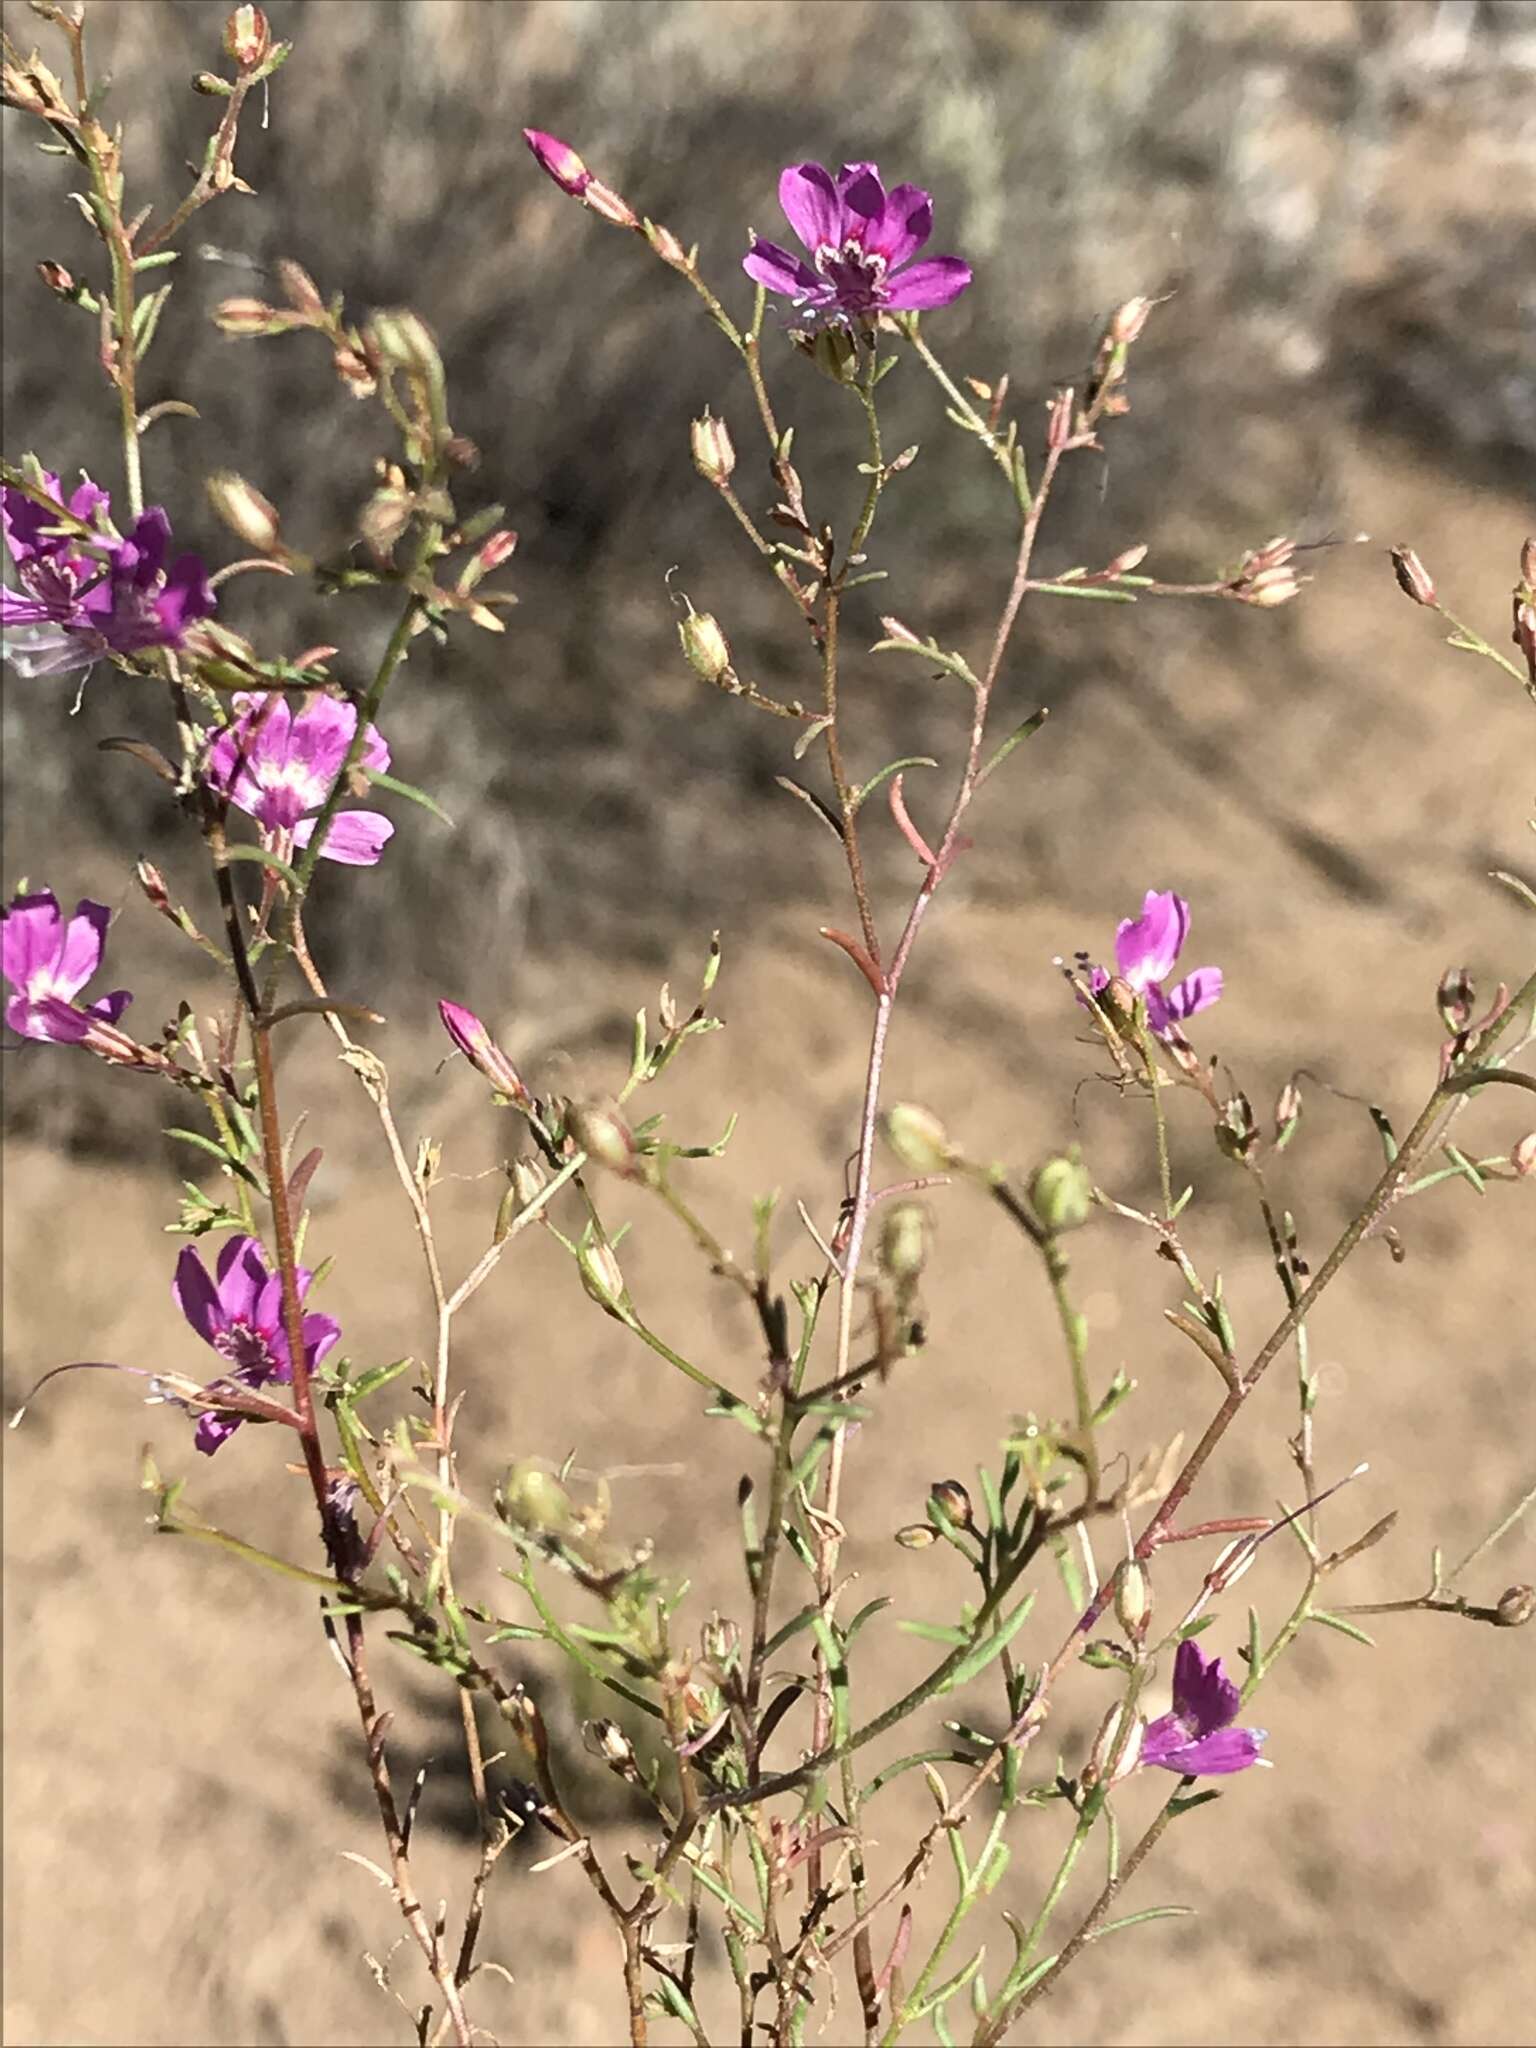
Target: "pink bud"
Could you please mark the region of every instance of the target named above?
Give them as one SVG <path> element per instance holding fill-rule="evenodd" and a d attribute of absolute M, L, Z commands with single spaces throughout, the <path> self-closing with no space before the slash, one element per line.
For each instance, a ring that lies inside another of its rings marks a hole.
<path fill-rule="evenodd" d="M 592 182 L 592 178 L 582 160 L 570 146 L 551 134 L 533 129 L 523 129 L 525 140 L 540 166 L 569 196 L 583 197 Z"/>
<path fill-rule="evenodd" d="M 482 1021 L 464 1006 L 440 999 L 438 1007 L 442 1021 L 455 1045 L 498 1092 L 519 1103 L 526 1103 L 531 1099 L 526 1088 L 507 1057 L 494 1042 Z"/>

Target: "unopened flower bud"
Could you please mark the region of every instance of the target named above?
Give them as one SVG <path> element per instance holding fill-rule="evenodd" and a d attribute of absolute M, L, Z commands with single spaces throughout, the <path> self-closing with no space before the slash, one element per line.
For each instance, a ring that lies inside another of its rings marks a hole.
<path fill-rule="evenodd" d="M 1129 346 L 1140 338 L 1156 301 L 1139 294 L 1122 304 L 1114 314 L 1107 331 L 1109 340 L 1117 347 Z"/>
<path fill-rule="evenodd" d="M 589 1297 L 615 1319 L 621 1321 L 627 1320 L 624 1310 L 626 1288 L 617 1259 L 610 1246 L 597 1240 L 588 1240 L 578 1248 L 577 1259 L 582 1284 Z"/>
<path fill-rule="evenodd" d="M 711 614 L 691 611 L 679 622 L 678 632 L 684 653 L 690 665 L 701 678 L 712 683 L 719 682 L 731 669 L 731 657 L 728 643 L 716 619 Z"/>
<path fill-rule="evenodd" d="M 1288 563 L 1261 570 L 1245 581 L 1238 592 L 1244 601 L 1261 608 L 1274 608 L 1289 602 L 1299 595 L 1302 581 Z"/>
<path fill-rule="evenodd" d="M 512 1163 L 510 1170 L 510 1189 L 520 1214 L 536 1200 L 548 1183 L 548 1173 L 542 1162 L 528 1157 L 521 1157 Z"/>
<path fill-rule="evenodd" d="M 1258 1138 L 1258 1128 L 1249 1099 L 1241 1091 L 1224 1102 L 1215 1137 L 1219 1146 L 1230 1158 L 1241 1159 L 1252 1149 Z"/>
<path fill-rule="evenodd" d="M 234 88 L 231 82 L 218 74 L 203 70 L 194 74 L 190 82 L 191 89 L 200 95 L 227 98 L 232 96 Z"/>
<path fill-rule="evenodd" d="M 1145 1725 L 1140 1715 L 1134 1715 L 1122 1745 L 1120 1738 L 1126 1710 L 1123 1703 L 1116 1703 L 1105 1716 L 1094 1742 L 1080 1781 L 1083 1790 L 1089 1791 L 1104 1781 L 1106 1773 L 1110 1773 L 1110 1782 L 1118 1782 L 1136 1769 L 1145 1733 Z M 1115 1759 L 1117 1744 L 1121 1751 Z"/>
<path fill-rule="evenodd" d="M 442 1022 L 454 1044 L 498 1092 L 516 1102 L 525 1103 L 530 1100 L 528 1092 L 506 1054 L 496 1045 L 484 1023 L 466 1007 L 441 999 L 438 1006 Z"/>
<path fill-rule="evenodd" d="M 1525 658 L 1532 683 L 1536 685 L 1536 593 L 1532 593 L 1529 586 L 1521 586 L 1514 592 L 1512 640 Z"/>
<path fill-rule="evenodd" d="M 1511 1150 L 1510 1159 L 1516 1173 L 1521 1177 L 1536 1177 L 1536 1131 L 1532 1131 L 1520 1139 Z"/>
<path fill-rule="evenodd" d="M 1030 1203 L 1037 1218 L 1048 1232 L 1056 1234 L 1078 1227 L 1087 1221 L 1092 1209 L 1093 1179 L 1082 1163 L 1078 1148 L 1072 1147 L 1067 1154 L 1054 1157 L 1043 1163 L 1032 1176 L 1028 1190 Z"/>
<path fill-rule="evenodd" d="M 594 178 L 589 181 L 581 196 L 586 207 L 610 223 L 639 230 L 640 220 L 620 194 Z"/>
<path fill-rule="evenodd" d="M 1066 387 L 1055 395 L 1049 405 L 1047 427 L 1047 446 L 1053 450 L 1061 450 L 1069 445 L 1074 436 L 1076 395 L 1073 387 Z"/>
<path fill-rule="evenodd" d="M 739 1624 L 732 1619 L 713 1614 L 701 1630 L 700 1648 L 702 1656 L 709 1662 L 724 1669 L 732 1667 L 737 1661 L 741 1643 L 741 1630 Z"/>
<path fill-rule="evenodd" d="M 570 196 L 581 197 L 592 181 L 591 176 L 578 154 L 567 144 L 549 133 L 525 128 L 522 133 L 539 166 Z"/>
<path fill-rule="evenodd" d="M 1476 1005 L 1475 984 L 1468 968 L 1458 967 L 1445 970 L 1437 988 L 1436 999 L 1438 1011 L 1448 1031 L 1457 1032 L 1464 1030 L 1471 1021 Z"/>
<path fill-rule="evenodd" d="M 46 287 L 61 297 L 69 297 L 75 291 L 75 281 L 71 272 L 61 264 L 50 260 L 37 263 L 37 273 Z"/>
<path fill-rule="evenodd" d="M 919 1105 L 903 1103 L 895 1105 L 885 1113 L 882 1126 L 886 1140 L 902 1164 L 917 1176 L 936 1173 L 951 1165 L 958 1155 L 943 1124 L 933 1112 Z"/>
<path fill-rule="evenodd" d="M 1225 1592 L 1251 1569 L 1257 1553 L 1258 1543 L 1255 1534 L 1245 1534 L 1224 1548 L 1219 1554 L 1206 1578 L 1206 1586 L 1214 1593 Z"/>
<path fill-rule="evenodd" d="M 634 1748 L 616 1721 L 609 1718 L 599 1718 L 586 1723 L 583 1732 L 584 1743 L 591 1753 L 598 1756 L 612 1768 L 627 1776 L 635 1767 Z"/>
<path fill-rule="evenodd" d="M 1129 574 L 1139 567 L 1149 553 L 1149 545 L 1142 542 L 1115 556 L 1101 573 L 1104 578 L 1111 579 Z"/>
<path fill-rule="evenodd" d="M 841 385 L 856 382 L 859 372 L 858 345 L 847 326 L 824 327 L 809 335 L 796 331 L 792 337 L 798 346 L 824 375 Z"/>
<path fill-rule="evenodd" d="M 644 230 L 647 239 L 655 253 L 669 266 L 684 272 L 692 269 L 692 259 L 672 231 L 659 224 L 647 223 Z"/>
<path fill-rule="evenodd" d="M 254 69 L 271 50 L 271 35 L 269 23 L 262 9 L 256 5 L 241 4 L 229 16 L 224 27 L 223 46 L 227 54 L 244 70 Z"/>
<path fill-rule="evenodd" d="M 1136 1559 L 1126 1559 L 1117 1571 L 1114 1602 L 1116 1615 L 1131 1642 L 1139 1643 L 1144 1639 L 1152 1611 L 1152 1595 L 1149 1577 L 1144 1567 Z"/>
<path fill-rule="evenodd" d="M 886 1212 L 882 1226 L 879 1249 L 879 1265 L 889 1278 L 899 1281 L 914 1281 L 922 1272 L 928 1260 L 930 1241 L 930 1219 L 926 1207 L 920 1202 L 904 1201 L 892 1205 Z"/>
<path fill-rule="evenodd" d="M 1496 1625 L 1509 1628 L 1525 1626 L 1536 1612 L 1536 1589 L 1527 1584 L 1515 1584 L 1506 1589 L 1495 1606 Z"/>
<path fill-rule="evenodd" d="M 214 323 L 222 333 L 238 336 L 263 335 L 282 331 L 285 323 L 283 314 L 263 301 L 250 297 L 232 297 L 221 302 L 214 310 Z"/>
<path fill-rule="evenodd" d="M 216 471 L 209 477 L 206 488 L 213 510 L 239 539 L 258 554 L 271 555 L 280 548 L 279 517 L 271 502 L 234 471 Z"/>
<path fill-rule="evenodd" d="M 1433 608 L 1438 603 L 1435 584 L 1414 549 L 1400 544 L 1389 550 L 1398 587 L 1414 602 L 1422 606 Z"/>
<path fill-rule="evenodd" d="M 1284 1085 L 1276 1101 L 1274 1115 L 1277 1137 L 1287 1132 L 1299 1119 L 1302 1109 L 1302 1097 L 1297 1083 L 1293 1078 Z"/>
<path fill-rule="evenodd" d="M 695 467 L 706 480 L 717 487 L 724 485 L 732 475 L 736 462 L 736 456 L 730 434 L 724 422 L 707 413 L 690 424 L 691 451 Z"/>
<path fill-rule="evenodd" d="M 595 1103 L 573 1105 L 566 1118 L 567 1128 L 578 1146 L 594 1161 L 623 1177 L 630 1177 L 635 1169 L 637 1150 L 633 1134 L 622 1116 L 612 1109 Z"/>
<path fill-rule="evenodd" d="M 164 877 L 158 867 L 141 857 L 135 865 L 135 876 L 150 906 L 163 915 L 175 919 Z"/>
<path fill-rule="evenodd" d="M 902 1547 L 912 1550 L 918 1550 L 929 1547 L 938 1540 L 937 1532 L 932 1525 L 925 1522 L 907 1525 L 896 1531 L 894 1540 Z"/>
<path fill-rule="evenodd" d="M 953 1480 L 942 1480 L 932 1483 L 929 1496 L 931 1503 L 956 1527 L 962 1530 L 971 1530 L 974 1526 L 973 1506 L 967 1490 L 960 1482 Z"/>

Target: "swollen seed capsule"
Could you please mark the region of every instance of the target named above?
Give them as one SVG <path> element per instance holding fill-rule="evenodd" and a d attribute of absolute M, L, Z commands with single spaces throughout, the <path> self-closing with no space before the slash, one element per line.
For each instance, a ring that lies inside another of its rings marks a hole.
<path fill-rule="evenodd" d="M 879 1266 L 891 1278 L 899 1281 L 914 1280 L 921 1274 L 927 1262 L 929 1249 L 929 1219 L 927 1209 L 919 1202 L 901 1202 L 889 1209 L 883 1222 L 879 1253 Z"/>
<path fill-rule="evenodd" d="M 957 1155 L 943 1124 L 933 1112 L 918 1104 L 895 1104 L 884 1116 L 883 1127 L 886 1140 L 899 1160 L 915 1174 L 924 1175 L 940 1171 L 949 1166 Z"/>
<path fill-rule="evenodd" d="M 1045 1229 L 1054 1235 L 1080 1226 L 1087 1221 L 1092 1211 L 1093 1181 L 1074 1148 L 1066 1154 L 1049 1159 L 1038 1168 L 1029 1183 L 1029 1199 L 1034 1212 Z"/>
<path fill-rule="evenodd" d="M 679 624 L 678 631 L 684 654 L 690 665 L 701 678 L 712 683 L 718 682 L 731 670 L 731 657 L 729 645 L 716 619 L 710 614 L 690 611 Z"/>

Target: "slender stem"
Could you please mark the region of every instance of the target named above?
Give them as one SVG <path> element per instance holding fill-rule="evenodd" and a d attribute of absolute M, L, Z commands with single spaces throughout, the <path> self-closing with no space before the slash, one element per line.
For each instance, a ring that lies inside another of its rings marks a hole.
<path fill-rule="evenodd" d="M 990 2048 L 1001 2040 L 1009 2028 L 1052 1987 L 1058 1978 L 1094 1936 L 1120 1892 L 1126 1887 L 1171 1821 L 1180 1793 L 1174 1792 L 1114 1876 L 1109 1879 L 1073 1936 L 1034 1983 L 974 2036 L 975 2048 Z"/>

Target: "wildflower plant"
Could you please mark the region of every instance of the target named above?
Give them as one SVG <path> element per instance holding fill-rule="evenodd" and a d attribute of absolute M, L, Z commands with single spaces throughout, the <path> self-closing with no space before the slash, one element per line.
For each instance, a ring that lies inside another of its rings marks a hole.
<path fill-rule="evenodd" d="M 449 1273 L 433 1227 L 439 1152 L 398 1129 L 371 1008 L 334 995 L 304 931 L 312 892 L 357 886 L 344 869 L 410 858 L 409 808 L 432 800 L 394 777 L 378 722 L 409 677 L 417 637 L 503 631 L 507 592 L 486 586 L 516 544 L 499 505 L 470 503 L 447 371 L 426 320 L 398 307 L 359 319 L 291 262 L 273 299 L 227 299 L 213 317 L 237 342 L 304 346 L 378 427 L 379 475 L 343 557 L 308 557 L 251 484 L 214 470 L 207 497 L 246 553 L 213 570 L 169 536 L 196 519 L 179 465 L 156 463 L 156 424 L 179 409 L 140 390 L 183 229 L 231 189 L 243 109 L 291 55 L 255 5 L 229 15 L 222 66 L 196 82 L 221 111 L 192 188 L 158 227 L 129 189 L 121 134 L 103 125 L 81 10 L 43 4 L 66 74 L 6 43 L 2 96 L 70 170 L 99 241 L 99 277 L 43 279 L 90 320 L 120 441 L 121 485 L 67 484 L 37 451 L 3 466 L 6 653 L 24 688 L 82 671 L 146 729 L 123 749 L 162 778 L 215 917 L 193 912 L 190 884 L 138 863 L 143 898 L 227 978 L 228 1010 L 209 1021 L 184 1002 L 153 1044 L 124 1033 L 125 990 L 86 999 L 103 961 L 109 913 L 22 882 L 3 918 L 8 1025 L 38 1061 L 95 1056 L 181 1090 L 177 1133 L 219 1163 L 216 1194 L 195 1189 L 173 1226 L 192 1238 L 155 1286 L 218 1358 L 206 1381 L 118 1361 L 187 1415 L 187 1449 L 245 1461 L 251 1488 L 289 1489 L 290 1539 L 279 1554 L 200 1517 L 186 1477 L 144 1470 L 158 1525 L 300 1582 L 352 1687 L 392 1898 L 426 1981 L 377 1965 L 422 2040 L 474 2041 L 481 1970 L 518 1942 L 495 1872 L 512 1836 L 531 1829 L 614 1931 L 630 2038 L 805 2040 L 837 2014 L 842 2038 L 1016 2040 L 1031 2008 L 1090 1948 L 1177 1908 L 1118 1905 L 1168 1830 L 1305 1758 L 1267 1750 L 1251 1707 L 1299 1636 L 1321 1628 L 1361 1640 L 1370 1605 L 1339 1600 L 1352 1562 L 1392 1526 L 1356 1527 L 1308 1344 L 1313 1315 L 1344 1263 L 1432 1190 L 1529 1199 L 1536 1147 L 1514 1118 L 1536 1081 L 1518 1062 L 1536 1036 L 1536 974 L 1480 1005 L 1462 972 L 1440 982 L 1421 1111 L 1400 1137 L 1378 1111 L 1385 1165 L 1314 1271 L 1276 1186 L 1302 1110 L 1292 1083 L 1267 1122 L 1197 1036 L 1207 1008 L 1244 999 L 1212 966 L 1174 975 L 1192 917 L 1169 866 L 1115 935 L 1113 967 L 1062 955 L 1060 1032 L 1083 1037 L 1157 1165 L 1152 1206 L 1122 1201 L 1074 1147 L 1034 1163 L 994 1159 L 949 1133 L 944 1104 L 888 1101 L 886 1056 L 931 907 L 966 854 L 977 791 L 1035 761 L 1045 709 L 1004 724 L 999 690 L 1026 604 L 1236 602 L 1266 610 L 1302 597 L 1293 540 L 1272 538 L 1206 578 L 1152 574 L 1147 543 L 1111 541 L 1103 564 L 1041 578 L 1035 549 L 1063 467 L 1097 452 L 1127 406 L 1131 354 L 1156 305 L 1138 296 L 1112 314 L 1079 380 L 1010 409 L 1009 381 L 952 374 L 925 326 L 973 282 L 961 258 L 929 256 L 931 196 L 862 162 L 785 168 L 778 199 L 805 257 L 742 231 L 746 277 L 708 282 L 690 245 L 595 176 L 567 142 L 529 130 L 533 159 L 563 192 L 693 295 L 741 384 L 756 458 L 739 454 L 721 405 L 695 421 L 686 457 L 723 506 L 722 541 L 779 589 L 805 688 L 784 700 L 743 673 L 717 616 L 687 607 L 680 652 L 700 682 L 784 726 L 786 782 L 845 863 L 850 917 L 822 931 L 867 989 L 869 1042 L 847 1186 L 758 1202 L 744 1261 L 709 1208 L 707 1163 L 727 1142 L 675 1143 L 644 1092 L 715 1028 L 716 939 L 690 1007 L 665 992 L 605 1099 L 573 1101 L 516 1065 L 473 1009 L 474 962 L 438 1011 L 507 1140 L 506 1188 L 470 1270 Z M 748 1463 L 735 1522 L 700 1539 L 741 1548 L 742 1593 L 733 1613 L 693 1612 L 683 1557 L 661 1557 L 539 1444 L 515 1444 L 493 1497 L 472 1498 L 460 1475 L 455 1322 L 539 1231 L 563 1249 L 573 1284 L 547 1314 L 580 1304 L 687 1384 L 700 1420 Z M 998 1211 L 1039 1273 L 1035 1308 L 1061 1349 L 1060 1375 L 1029 1387 L 1029 1415 L 975 1415 L 976 1486 L 939 1480 L 898 1546 L 959 1553 L 971 1591 L 945 1622 L 920 1624 L 932 1662 L 898 1697 L 870 1697 L 860 1660 L 888 1597 L 850 1609 L 843 1553 L 887 1388 L 935 1338 L 919 1298 L 939 1212 Z M 894 369 L 929 380 L 957 462 L 990 466 L 1014 562 L 980 646 L 952 650 L 886 596 L 871 656 L 957 686 L 962 711 L 938 799 L 908 799 L 913 760 L 861 760 L 862 612 L 915 450 L 887 451 L 880 387 Z M 343 1348 L 346 1305 L 368 1274 L 329 1267 L 310 1191 L 324 1164 L 277 1079 L 276 1039 L 328 1031 L 366 1099 L 417 1237 L 437 1338 L 425 1359 L 355 1360 Z M 1213 1381 L 1210 1419 L 1192 1446 L 1162 1436 L 1123 1372 L 1105 1380 L 1074 1282 L 1070 1238 L 1088 1223 L 1153 1246 L 1177 1285 L 1164 1316 Z M 392 1762 L 386 1696 L 398 1647 L 456 1695 L 480 1836 L 453 1907 L 430 1913 L 412 1871 L 413 1810 Z M 758 1334 L 755 1354 L 690 1358 L 631 1296 L 607 1198 L 622 1183 L 697 1249 L 700 1289 L 739 1294 Z M 1196 1493 L 1282 1358 L 1294 1367 L 1294 1504 L 1197 1520 Z M 1204 1131 L 1276 1276 L 1273 1320 L 1242 1329 L 1204 1248 L 1232 1217 L 1205 1222 L 1169 1164 L 1173 1122 Z M 217 608 L 231 576 L 277 571 L 330 594 L 338 645 L 287 651 L 235 634 Z M 586 1743 L 644 1809 L 642 1851 L 611 1853 L 551 1749 L 548 1700 L 594 1701 Z M 856 513 L 841 524 L 824 511 L 834 478 L 805 464 L 791 424 L 801 380 L 821 371 L 843 388 L 864 436 Z M 1393 551 L 1401 589 L 1536 700 L 1536 543 L 1526 543 L 1514 592 L 1514 659 L 1448 614 L 1411 548 Z M 1464 1584 L 1531 1495 L 1456 1568 L 1391 1608 L 1512 1628 L 1532 1613 L 1529 1587 L 1475 1599 Z M 1277 1615 L 1229 1598 L 1265 1543 L 1292 1546 L 1293 1596 Z M 395 622 L 369 674 L 349 648 L 348 598 L 384 592 Z M 864 849 L 893 830 L 918 864 L 906 902 L 879 900 Z M 881 1819 L 893 1785 L 924 1781 L 934 1813 L 903 1841 Z M 1176 1778 L 1130 1846 L 1120 1840 L 1132 1782 L 1157 1769 Z M 1077 1753 L 1051 1751 L 1075 1697 L 1100 1733 Z M 1479 1100 L 1497 1136 L 1476 1158 L 1451 1136 Z M 495 1541 L 492 1575 L 460 1566 L 466 1521 Z M 1065 1897 L 1090 1843 L 1106 1872 L 1086 1904 Z M 524 1778 L 493 1797 L 489 1747 L 510 1749 Z M 912 1746 L 870 1774 L 866 1752 L 900 1732 Z M 1175 1553 L 1202 1561 L 1193 1596 L 1176 1592 Z M 396 820 L 367 804 L 375 787 L 403 800 Z M 570 261 L 588 261 L 574 208 Z M 112 944 L 132 959 L 133 916 Z"/>

